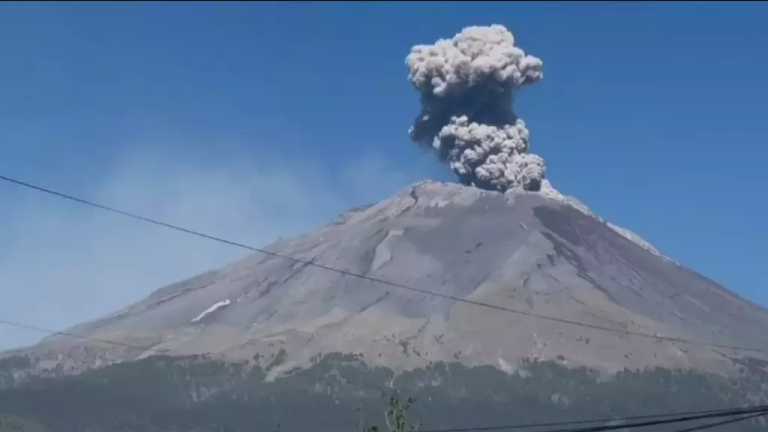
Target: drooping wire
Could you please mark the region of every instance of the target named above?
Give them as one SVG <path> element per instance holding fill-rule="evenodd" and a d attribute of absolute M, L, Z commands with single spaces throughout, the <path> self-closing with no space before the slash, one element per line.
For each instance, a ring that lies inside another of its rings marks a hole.
<path fill-rule="evenodd" d="M 87 340 L 100 343 L 130 348 L 140 350 L 148 350 L 152 348 L 151 346 L 142 346 L 101 338 L 92 337 L 68 331 L 62 331 L 49 329 L 24 323 L 4 319 L 0 319 L 0 324 L 18 328 L 30 330 L 43 333 L 54 336 L 63 336 L 78 339 Z"/>
<path fill-rule="evenodd" d="M 761 412 L 763 413 L 758 413 L 739 417 L 734 419 L 725 420 L 691 427 L 674 431 L 675 432 L 693 432 L 712 428 L 717 427 L 728 424 L 735 423 L 747 420 L 764 416 L 768 414 L 768 412 Z"/>
<path fill-rule="evenodd" d="M 619 329 L 536 313 L 528 311 L 515 309 L 495 304 L 468 299 L 452 295 L 415 287 L 319 263 L 315 261 L 299 258 L 216 236 L 116 208 L 6 176 L 0 175 L 0 180 L 81 204 L 144 222 L 198 237 L 270 256 L 276 257 L 311 266 L 346 276 L 360 279 L 395 288 L 446 299 L 457 302 L 485 308 L 558 323 L 628 336 L 632 336 L 677 343 L 703 346 L 741 351 L 768 353 L 766 349 L 700 341 L 677 337 L 665 336 L 637 331 Z"/>
<path fill-rule="evenodd" d="M 613 423 L 620 422 L 620 424 L 601 425 L 576 428 L 567 428 L 546 430 L 541 432 L 601 432 L 629 428 L 654 426 L 666 424 L 671 424 L 712 418 L 727 417 L 746 414 L 756 417 L 768 414 L 768 406 L 763 405 L 755 407 L 719 410 L 697 414 L 688 414 L 671 418 L 648 420 L 631 423 L 623 422 L 632 418 L 614 419 L 607 420 Z M 514 425 L 488 426 L 482 426 L 463 428 L 431 429 L 422 430 L 421 432 L 467 432 L 496 431 L 540 427 L 544 424 Z M 656 416 L 663 417 L 668 417 L 664 414 Z M 599 422 L 598 420 L 588 422 Z"/>

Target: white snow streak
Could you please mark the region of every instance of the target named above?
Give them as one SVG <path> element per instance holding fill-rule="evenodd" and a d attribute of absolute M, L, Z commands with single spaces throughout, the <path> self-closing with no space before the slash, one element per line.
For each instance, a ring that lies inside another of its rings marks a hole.
<path fill-rule="evenodd" d="M 231 304 L 231 300 L 227 299 L 226 300 L 220 301 L 214 304 L 210 307 L 201 313 L 195 318 L 191 322 L 193 323 L 198 322 L 208 315 L 214 312 L 219 309 L 227 306 Z"/>
<path fill-rule="evenodd" d="M 546 197 L 568 205 L 578 210 L 583 213 L 596 219 L 603 223 L 615 232 L 650 253 L 670 262 L 677 264 L 674 260 L 664 255 L 655 247 L 649 242 L 630 230 L 606 221 L 591 211 L 584 203 L 573 197 L 563 195 L 558 190 L 553 187 L 549 181 L 545 179 L 542 183 L 540 193 Z"/>

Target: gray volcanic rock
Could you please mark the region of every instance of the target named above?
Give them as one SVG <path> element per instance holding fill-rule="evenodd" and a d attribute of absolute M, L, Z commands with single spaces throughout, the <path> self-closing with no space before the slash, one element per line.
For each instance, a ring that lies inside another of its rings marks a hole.
<path fill-rule="evenodd" d="M 524 359 L 555 360 L 570 366 L 586 365 L 605 372 L 656 366 L 726 372 L 736 369 L 733 359 L 747 357 L 765 358 L 765 354 L 677 342 L 623 333 L 630 332 L 768 349 L 768 340 L 762 336 L 768 328 L 768 312 L 666 258 L 631 233 L 599 219 L 581 205 L 554 192 L 494 192 L 453 184 L 421 182 L 376 205 L 348 212 L 336 222 L 310 234 L 266 247 L 271 251 L 365 275 L 468 300 L 496 305 L 522 312 L 511 313 L 379 284 L 274 256 L 254 255 L 228 266 L 158 290 L 144 300 L 103 319 L 71 328 L 71 332 L 137 346 L 131 347 L 60 337 L 50 338 L 33 347 L 12 353 L 30 355 L 36 371 L 76 372 L 107 363 L 137 359 L 156 354 L 180 355 L 203 354 L 266 365 L 279 363 L 273 374 L 309 364 L 320 355 L 333 352 L 358 353 L 368 363 L 405 371 L 442 360 L 512 370 Z M 530 317 L 531 313 L 613 329 L 617 332 Z"/>

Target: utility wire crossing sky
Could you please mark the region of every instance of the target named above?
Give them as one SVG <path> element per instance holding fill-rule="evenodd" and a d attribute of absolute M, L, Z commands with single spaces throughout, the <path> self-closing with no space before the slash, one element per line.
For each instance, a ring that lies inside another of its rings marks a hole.
<path fill-rule="evenodd" d="M 737 418 L 709 424 L 696 426 L 688 429 L 683 429 L 686 431 L 691 431 L 713 427 L 733 422 L 741 421 L 768 414 L 768 406 L 762 405 L 763 406 L 739 408 L 728 410 L 721 410 L 678 416 L 672 418 L 648 420 L 639 422 L 625 423 L 629 418 L 610 420 L 613 424 L 592 426 L 576 428 L 564 428 L 540 431 L 541 432 L 600 432 L 616 430 L 646 427 L 687 422 L 706 419 L 739 416 L 743 416 Z M 518 429 L 521 426 L 479 426 L 468 428 L 434 429 L 426 429 L 421 432 L 464 432 Z M 541 425 L 533 425 L 536 427 Z"/>
<path fill-rule="evenodd" d="M 414 287 L 322 264 L 314 261 L 299 258 L 275 252 L 219 237 L 122 210 L 51 189 L 6 176 L 0 175 L 0 180 L 40 192 L 140 221 L 209 240 L 267 255 L 289 260 L 347 276 L 369 281 L 382 285 L 447 299 L 458 302 L 485 308 L 568 325 L 581 327 L 628 336 L 634 336 L 662 341 L 727 349 L 737 351 L 768 352 L 764 349 L 703 341 L 699 341 L 638 331 L 618 329 L 510 308 L 494 304 L 477 301 L 429 290 Z"/>
<path fill-rule="evenodd" d="M 577 197 L 604 219 L 638 233 L 666 255 L 760 305 L 768 305 L 768 272 L 762 258 L 768 237 L 764 228 L 767 150 L 763 108 L 768 97 L 768 60 L 761 54 L 768 43 L 768 4 L 711 4 L 693 9 L 683 4 L 572 4 L 478 3 L 470 7 L 454 4 L 304 4 L 301 8 L 235 3 L 213 8 L 203 5 L 137 4 L 40 5 L 0 2 L 0 72 L 4 85 L 0 111 L 1 173 L 30 179 L 206 231 L 256 246 L 311 230 L 349 208 L 376 202 L 421 179 L 458 180 L 488 188 L 536 187 L 541 176 L 566 195 Z M 97 318 L 203 269 L 219 268 L 242 257 L 241 250 L 210 242 L 191 249 L 192 238 L 108 222 L 107 216 L 81 208 L 58 207 L 3 187 L 0 271 L 10 290 L 0 316 L 57 329 Z M 500 103 L 493 112 L 476 111 L 463 83 L 496 69 L 503 91 L 489 99 Z M 32 343 L 37 335 L 0 329 L 0 349 Z M 407 132 L 425 113 L 438 114 L 422 140 Z M 463 28 L 502 24 L 514 38 L 501 31 L 461 33 Z M 465 68 L 474 48 L 482 50 L 486 68 Z M 421 62 L 419 55 L 435 52 L 444 63 Z M 505 156 L 491 158 L 484 145 L 489 142 Z M 85 264 L 98 268 L 98 272 L 78 271 Z M 514 92 L 514 106 L 505 99 L 505 92 Z M 456 98 L 437 97 L 456 90 Z M 40 292 L 51 300 L 42 305 Z"/>

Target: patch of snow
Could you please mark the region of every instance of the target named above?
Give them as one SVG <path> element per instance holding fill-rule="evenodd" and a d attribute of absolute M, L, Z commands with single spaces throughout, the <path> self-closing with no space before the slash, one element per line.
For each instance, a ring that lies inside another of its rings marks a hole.
<path fill-rule="evenodd" d="M 508 374 L 511 374 L 514 370 L 514 368 L 506 361 L 502 358 L 498 356 L 498 361 L 500 369 L 504 372 Z"/>
<path fill-rule="evenodd" d="M 299 362 L 295 361 L 287 361 L 278 365 L 277 365 L 270 370 L 265 378 L 265 382 L 272 382 L 276 379 L 282 376 L 287 372 L 291 370 L 302 366 Z M 338 400 L 336 403 L 338 404 Z"/>
<path fill-rule="evenodd" d="M 586 215 L 600 219 L 583 203 L 574 197 L 564 195 L 551 185 L 549 181 L 545 179 L 542 183 L 539 193 L 547 198 L 555 200 L 572 207 L 578 210 Z"/>
<path fill-rule="evenodd" d="M 607 226 L 622 236 L 638 245 L 642 248 L 658 256 L 662 256 L 659 250 L 655 248 L 652 244 L 645 240 L 637 234 L 628 229 L 615 225 L 607 221 Z"/>
<path fill-rule="evenodd" d="M 387 235 L 375 248 L 373 261 L 371 265 L 371 270 L 377 270 L 392 260 L 392 253 L 390 247 L 395 237 L 399 237 L 404 234 L 404 230 L 390 230 Z"/>
<path fill-rule="evenodd" d="M 437 198 L 435 199 L 430 201 L 428 205 L 428 206 L 438 208 L 446 207 L 447 206 L 452 203 L 448 200 L 445 200 Z"/>
<path fill-rule="evenodd" d="M 225 299 L 214 304 L 210 307 L 205 310 L 192 320 L 190 321 L 193 323 L 198 322 L 208 315 L 214 312 L 219 309 L 230 305 L 231 303 L 230 299 Z"/>
<path fill-rule="evenodd" d="M 542 183 L 540 193 L 547 198 L 563 203 L 572 207 L 586 215 L 594 218 L 603 223 L 615 232 L 650 253 L 672 263 L 677 264 L 674 260 L 664 255 L 655 247 L 649 242 L 637 234 L 630 230 L 608 222 L 591 211 L 591 209 L 576 198 L 564 195 L 554 188 L 549 181 L 545 179 Z"/>

